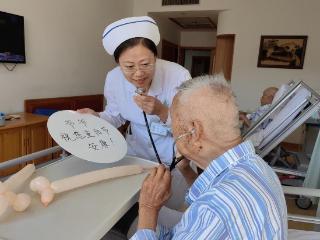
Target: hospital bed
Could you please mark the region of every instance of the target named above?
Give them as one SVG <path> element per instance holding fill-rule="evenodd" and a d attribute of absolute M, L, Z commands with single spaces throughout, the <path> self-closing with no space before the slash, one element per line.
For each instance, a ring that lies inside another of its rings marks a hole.
<path fill-rule="evenodd" d="M 243 138 L 252 140 L 258 155 L 264 158 L 272 151 L 274 151 L 273 159 L 269 162 L 273 165 L 279 160 L 285 165 L 286 165 L 280 154 L 281 150 L 280 143 L 318 110 L 320 105 L 320 97 L 317 92 L 316 92 L 303 82 L 302 81 L 297 83 L 292 82 L 287 85 L 283 85 L 279 90 L 278 96 L 275 96 L 275 102 L 273 102 L 269 110 L 263 115 L 243 134 Z M 320 198 L 320 189 L 309 188 L 305 184 L 304 187 L 299 187 L 283 186 L 284 193 L 294 195 Z M 318 205 L 316 217 L 312 217 L 288 214 L 288 220 L 311 223 L 316 224 L 320 224 L 320 206 Z M 310 235 L 310 239 L 320 239 L 320 233 L 314 232 L 305 232 L 290 230 L 291 237 L 287 239 L 299 239 L 299 237 L 303 236 L 301 239 L 309 239 L 306 237 Z M 301 177 L 306 177 L 306 172 L 285 168 L 273 167 L 275 171 L 281 174 L 288 174 Z M 320 161 L 320 159 L 313 158 L 314 161 Z M 314 229 L 318 230 L 318 226 Z"/>
<path fill-rule="evenodd" d="M 276 161 L 280 161 L 286 167 L 286 162 L 281 157 L 281 151 L 280 143 L 315 113 L 320 108 L 320 96 L 302 81 L 297 83 L 290 82 L 288 85 L 282 85 L 277 93 L 273 102 L 269 110 L 256 121 L 243 135 L 243 139 L 250 139 L 255 146 L 257 154 L 263 158 L 272 152 L 273 156 L 269 164 L 274 168 L 276 172 L 295 175 L 295 176 L 304 177 L 306 176 L 306 172 L 297 171 L 286 168 L 282 169 L 275 166 Z M 297 162 L 299 162 L 299 158 L 297 154 L 292 154 L 295 158 Z"/>
<path fill-rule="evenodd" d="M 263 158 L 284 140 L 288 136 L 308 119 L 316 111 L 317 111 L 320 105 L 320 96 L 316 92 L 303 82 L 302 81 L 295 84 L 291 83 L 286 87 L 281 97 L 275 101 L 267 112 L 263 115 L 243 134 L 243 138 L 252 140 L 256 148 L 257 153 Z M 280 88 L 279 91 L 283 91 Z"/>

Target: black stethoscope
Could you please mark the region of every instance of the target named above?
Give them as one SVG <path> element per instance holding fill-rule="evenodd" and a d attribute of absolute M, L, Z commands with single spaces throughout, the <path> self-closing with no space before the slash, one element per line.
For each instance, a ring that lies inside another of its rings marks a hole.
<path fill-rule="evenodd" d="M 158 162 L 159 164 L 163 164 L 160 158 L 156 147 L 152 136 L 149 124 L 147 118 L 146 113 L 143 111 L 144 120 L 146 125 L 149 137 L 154 151 Z M 175 152 L 175 147 L 176 141 L 183 135 L 181 135 L 174 141 L 172 149 L 172 159 L 171 163 L 169 167 L 169 170 L 172 171 L 180 161 L 184 159 L 184 156 L 176 157 Z M 137 88 L 135 92 L 140 95 L 142 95 L 145 91 L 145 89 L 143 88 Z"/>

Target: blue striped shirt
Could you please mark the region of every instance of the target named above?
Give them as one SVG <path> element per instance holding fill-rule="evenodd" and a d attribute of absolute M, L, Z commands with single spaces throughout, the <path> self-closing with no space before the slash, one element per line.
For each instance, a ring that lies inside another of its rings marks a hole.
<path fill-rule="evenodd" d="M 183 240 L 194 239 L 275 239 L 287 239 L 287 210 L 283 192 L 279 181 L 276 175 L 270 167 L 256 154 L 253 146 L 250 141 L 246 141 L 229 150 L 210 163 L 203 173 L 199 176 L 191 187 L 186 197 L 186 201 L 190 204 L 179 223 L 171 229 L 159 226 L 157 233 L 149 229 L 139 229 L 132 238 L 134 240 L 151 239 L 179 239 Z"/>

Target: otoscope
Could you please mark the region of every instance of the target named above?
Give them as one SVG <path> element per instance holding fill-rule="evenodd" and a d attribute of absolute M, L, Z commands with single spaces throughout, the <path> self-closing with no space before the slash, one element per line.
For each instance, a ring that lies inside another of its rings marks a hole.
<path fill-rule="evenodd" d="M 146 115 L 145 111 L 143 111 L 144 120 L 146 125 L 149 137 L 153 148 L 157 159 L 159 164 L 162 164 L 162 162 L 160 158 L 154 142 L 151 132 L 150 128 Z M 180 161 L 185 157 L 181 156 L 177 158 L 175 156 L 174 147 L 173 150 L 173 154 L 172 161 L 169 168 L 171 172 L 174 168 L 175 168 L 176 164 L 180 162 Z M 135 92 L 136 93 L 140 95 L 143 95 L 146 91 L 146 89 L 142 88 L 137 88 Z"/>

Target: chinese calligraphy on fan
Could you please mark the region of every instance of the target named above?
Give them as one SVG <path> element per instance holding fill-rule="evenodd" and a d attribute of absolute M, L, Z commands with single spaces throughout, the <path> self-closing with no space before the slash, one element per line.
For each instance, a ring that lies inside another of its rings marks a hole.
<path fill-rule="evenodd" d="M 78 119 L 77 121 L 73 120 L 65 120 L 64 123 L 65 125 L 69 130 L 70 131 L 62 132 L 60 134 L 61 139 L 67 142 L 75 142 L 88 141 L 88 149 L 91 150 L 97 151 L 107 149 L 113 144 L 113 140 L 110 136 L 109 131 L 106 127 L 102 126 L 103 127 L 99 127 L 89 128 L 87 122 L 83 119 Z"/>

